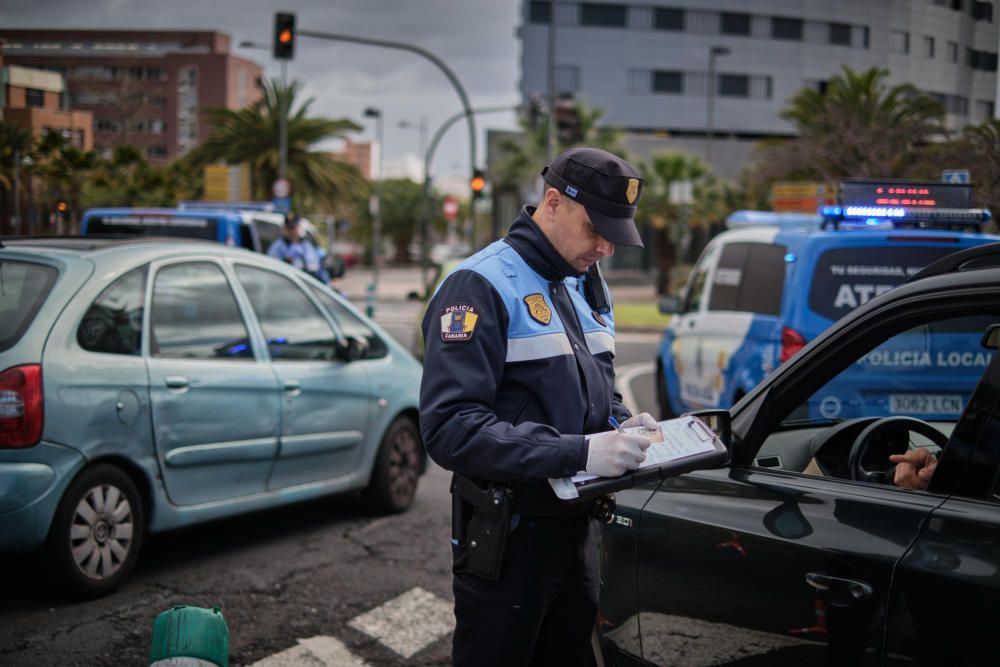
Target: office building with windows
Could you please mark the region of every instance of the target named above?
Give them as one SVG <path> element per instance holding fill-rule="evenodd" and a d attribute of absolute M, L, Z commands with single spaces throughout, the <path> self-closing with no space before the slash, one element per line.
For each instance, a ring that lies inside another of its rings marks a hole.
<path fill-rule="evenodd" d="M 525 102 L 548 93 L 550 50 L 555 95 L 574 98 L 606 111 L 602 123 L 627 130 L 626 146 L 642 159 L 654 150 L 683 150 L 709 160 L 717 173 L 732 178 L 748 163 L 754 142 L 763 138 L 793 135 L 795 129 L 778 115 L 790 97 L 805 86 L 820 89 L 846 65 L 857 71 L 878 67 L 889 70 L 888 85 L 910 83 L 943 102 L 947 126 L 951 131 L 995 116 L 997 107 L 998 21 L 995 2 L 976 0 L 694 0 L 524 0 L 520 31 L 522 46 L 520 92 Z"/>
<path fill-rule="evenodd" d="M 115 145 L 132 144 L 151 162 L 159 165 L 181 156 L 204 140 L 211 129 L 203 117 L 204 108 L 215 107 L 238 109 L 259 100 L 261 68 L 258 64 L 230 54 L 230 37 L 224 33 L 208 31 L 73 30 L 12 29 L 0 28 L 5 64 L 51 71 L 63 75 L 67 107 L 93 113 L 93 145 L 101 154 L 109 156 Z"/>

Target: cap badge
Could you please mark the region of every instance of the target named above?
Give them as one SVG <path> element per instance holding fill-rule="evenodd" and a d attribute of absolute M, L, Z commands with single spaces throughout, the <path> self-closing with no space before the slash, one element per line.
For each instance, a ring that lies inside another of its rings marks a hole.
<path fill-rule="evenodd" d="M 635 202 L 638 195 L 639 187 L 639 178 L 629 178 L 626 193 L 626 198 L 629 204 L 633 204 Z"/>
<path fill-rule="evenodd" d="M 545 300 L 543 295 L 539 293 L 534 293 L 523 298 L 527 306 L 529 314 L 532 318 L 544 325 L 548 325 L 551 321 L 552 313 Z"/>
<path fill-rule="evenodd" d="M 443 341 L 466 341 L 471 339 L 476 327 L 479 316 L 476 310 L 472 305 L 460 303 L 451 305 L 443 310 L 440 317 L 441 335 Z"/>
<path fill-rule="evenodd" d="M 570 196 L 575 198 L 578 194 L 578 190 L 574 187 L 570 185 L 567 185 L 565 189 L 566 194 Z"/>

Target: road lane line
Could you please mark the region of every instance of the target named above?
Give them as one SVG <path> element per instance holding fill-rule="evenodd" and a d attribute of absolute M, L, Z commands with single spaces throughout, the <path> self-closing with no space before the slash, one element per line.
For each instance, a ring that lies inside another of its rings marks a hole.
<path fill-rule="evenodd" d="M 404 658 L 409 658 L 427 646 L 454 631 L 454 617 L 452 611 L 452 604 L 419 587 L 415 587 L 378 607 L 351 620 L 349 626 L 373 637 Z"/>
<path fill-rule="evenodd" d="M 308 639 L 299 639 L 297 645 L 253 663 L 250 667 L 369 667 L 366 662 L 353 655 L 345 645 L 334 637 L 324 636 L 316 636 Z"/>
<path fill-rule="evenodd" d="M 631 382 L 638 376 L 655 372 L 655 362 L 642 362 L 644 363 L 631 364 L 620 367 L 616 371 L 616 382 L 617 388 L 622 397 L 622 402 L 627 409 L 634 414 L 640 412 L 639 407 L 631 388 Z"/>

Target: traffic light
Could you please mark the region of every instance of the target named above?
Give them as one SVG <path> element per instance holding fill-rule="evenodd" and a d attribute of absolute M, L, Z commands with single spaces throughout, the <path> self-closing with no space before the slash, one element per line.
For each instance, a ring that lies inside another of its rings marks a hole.
<path fill-rule="evenodd" d="M 59 214 L 63 214 L 67 213 L 68 209 L 68 204 L 66 200 L 58 200 L 56 204 L 56 210 Z"/>
<path fill-rule="evenodd" d="M 483 172 L 479 169 L 475 169 L 472 177 L 470 181 L 470 187 L 474 197 L 480 196 L 486 184 L 486 180 Z"/>
<path fill-rule="evenodd" d="M 287 13 L 279 12 L 275 13 L 274 22 L 273 56 L 277 59 L 288 60 L 294 58 L 295 36 L 295 13 Z"/>

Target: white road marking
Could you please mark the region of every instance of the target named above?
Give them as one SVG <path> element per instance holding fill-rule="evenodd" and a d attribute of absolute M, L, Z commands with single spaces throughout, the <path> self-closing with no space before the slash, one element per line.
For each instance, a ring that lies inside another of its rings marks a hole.
<path fill-rule="evenodd" d="M 616 342 L 639 343 L 658 343 L 662 338 L 663 334 L 655 332 L 629 332 L 616 332 L 615 337 Z"/>
<path fill-rule="evenodd" d="M 451 604 L 418 586 L 392 600 L 349 621 L 350 626 L 375 638 L 404 658 L 409 658 L 427 646 L 454 630 L 454 618 Z"/>
<path fill-rule="evenodd" d="M 306 639 L 300 639 L 297 645 L 252 664 L 250 667 L 368 667 L 367 663 L 353 655 L 345 645 L 335 638 L 327 636 L 317 636 Z"/>
<path fill-rule="evenodd" d="M 638 376 L 655 372 L 655 362 L 644 362 L 642 363 L 632 364 L 623 366 L 616 369 L 616 383 L 618 390 L 622 396 L 622 402 L 629 411 L 636 415 L 640 410 L 639 406 L 632 391 L 631 386 L 632 381 Z"/>

